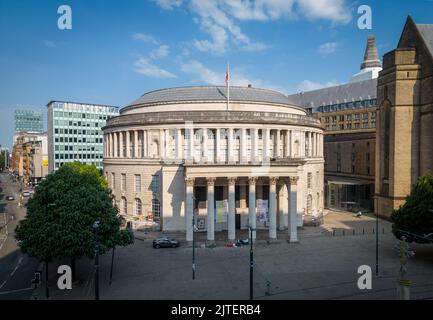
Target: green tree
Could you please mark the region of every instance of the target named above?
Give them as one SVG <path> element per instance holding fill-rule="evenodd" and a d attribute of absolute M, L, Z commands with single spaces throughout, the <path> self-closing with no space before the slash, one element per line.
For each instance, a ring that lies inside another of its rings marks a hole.
<path fill-rule="evenodd" d="M 399 209 L 394 211 L 391 217 L 393 224 L 393 233 L 399 240 L 403 234 L 408 238 L 408 241 L 413 241 L 421 243 L 430 242 L 427 240 L 416 236 L 410 235 L 412 234 L 421 236 L 433 233 L 433 175 L 425 175 L 427 176 L 420 177 L 417 182 L 413 187 L 410 195 L 406 197 L 406 202 Z"/>
<path fill-rule="evenodd" d="M 90 166 L 77 163 L 63 165 L 59 170 L 49 175 L 38 185 L 33 196 L 27 203 L 27 217 L 17 225 L 15 236 L 22 251 L 42 261 L 50 261 L 54 259 L 68 257 L 74 259 L 82 256 L 93 257 L 96 242 L 101 254 L 118 245 L 123 246 L 133 243 L 133 235 L 131 230 L 120 230 L 120 219 L 117 208 L 113 207 L 111 195 L 106 182 L 100 171 L 94 166 Z M 99 221 L 98 233 L 93 228 L 94 221 Z"/>
<path fill-rule="evenodd" d="M 4 153 L 0 153 L 0 171 L 3 171 L 5 168 L 5 157 Z"/>

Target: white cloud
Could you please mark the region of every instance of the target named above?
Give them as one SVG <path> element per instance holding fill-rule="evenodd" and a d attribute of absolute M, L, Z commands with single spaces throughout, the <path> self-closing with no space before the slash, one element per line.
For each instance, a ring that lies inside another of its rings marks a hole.
<path fill-rule="evenodd" d="M 157 59 L 162 58 L 168 56 L 169 52 L 169 46 L 167 45 L 160 45 L 158 49 L 152 50 L 149 55 L 151 59 Z"/>
<path fill-rule="evenodd" d="M 155 45 L 159 45 L 159 42 L 151 35 L 143 33 L 136 33 L 131 37 L 135 40 L 141 41 L 145 43 L 150 43 Z"/>
<path fill-rule="evenodd" d="M 321 45 L 320 45 L 318 50 L 320 54 L 330 54 L 335 52 L 338 46 L 338 44 L 334 42 L 328 42 Z"/>
<path fill-rule="evenodd" d="M 138 73 L 149 77 L 156 78 L 176 78 L 176 76 L 172 73 L 159 67 L 156 65 L 148 61 L 149 60 L 143 57 L 138 58 L 134 63 L 134 71 Z"/>
<path fill-rule="evenodd" d="M 352 19 L 352 12 L 345 0 L 297 0 L 300 10 L 306 17 L 312 20 L 321 19 L 329 20 L 335 23 L 344 24 L 348 24 Z"/>
<path fill-rule="evenodd" d="M 154 0 L 160 7 L 166 10 L 173 10 L 174 7 L 180 7 L 182 4 L 182 0 Z"/>
<path fill-rule="evenodd" d="M 52 41 L 48 40 L 44 40 L 44 45 L 47 47 L 51 48 L 55 48 L 58 46 Z"/>
<path fill-rule="evenodd" d="M 289 17 L 293 15 L 293 6 L 295 2 L 294 0 L 259 0 L 255 1 L 235 0 L 224 0 L 225 5 L 234 17 L 240 20 L 253 20 L 262 21 L 273 20 L 278 19 L 282 17 Z"/>
<path fill-rule="evenodd" d="M 338 85 L 338 82 L 334 81 L 329 81 L 325 83 L 319 83 L 308 80 L 303 80 L 298 86 L 298 91 L 303 92 L 304 92 L 321 89 L 324 88 Z"/>
<path fill-rule="evenodd" d="M 194 39 L 193 44 L 197 50 L 220 54 L 225 53 L 230 43 L 232 43 L 244 50 L 251 51 L 263 50 L 267 48 L 266 44 L 253 42 L 241 29 L 236 23 L 237 20 L 244 21 L 248 20 L 261 21 L 266 21 L 303 16 L 310 20 L 326 20 L 330 21 L 334 24 L 345 24 L 350 22 L 352 18 L 352 12 L 345 0 L 235 0 L 154 0 L 160 7 L 166 10 L 172 10 L 173 8 L 182 6 L 182 4 L 187 3 L 187 8 L 197 16 L 192 19 L 201 26 L 199 28 L 209 35 L 210 39 Z"/>

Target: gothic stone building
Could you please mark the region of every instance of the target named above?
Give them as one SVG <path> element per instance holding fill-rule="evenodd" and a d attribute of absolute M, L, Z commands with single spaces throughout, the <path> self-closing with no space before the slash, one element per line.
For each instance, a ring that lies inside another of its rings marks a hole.
<path fill-rule="evenodd" d="M 378 129 L 376 135 L 376 145 L 375 210 L 381 215 L 389 217 L 394 209 L 403 204 L 413 185 L 420 176 L 433 172 L 433 25 L 417 24 L 409 16 L 396 49 L 388 53 L 384 57 L 383 69 L 378 79 L 377 97 L 378 101 Z"/>

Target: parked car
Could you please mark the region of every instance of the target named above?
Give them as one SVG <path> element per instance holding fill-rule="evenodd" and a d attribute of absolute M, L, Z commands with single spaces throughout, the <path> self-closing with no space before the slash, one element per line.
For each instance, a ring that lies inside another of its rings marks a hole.
<path fill-rule="evenodd" d="M 29 191 L 23 191 L 22 196 L 25 197 L 30 197 L 30 195 L 31 195 Z"/>
<path fill-rule="evenodd" d="M 12 196 L 8 196 L 7 195 L 6 200 L 11 201 L 15 200 L 16 199 Z"/>
<path fill-rule="evenodd" d="M 180 244 L 178 240 L 166 237 L 161 237 L 154 240 L 153 241 L 153 247 L 157 249 L 160 248 L 165 248 L 169 247 L 174 248 L 179 247 L 179 243 Z"/>

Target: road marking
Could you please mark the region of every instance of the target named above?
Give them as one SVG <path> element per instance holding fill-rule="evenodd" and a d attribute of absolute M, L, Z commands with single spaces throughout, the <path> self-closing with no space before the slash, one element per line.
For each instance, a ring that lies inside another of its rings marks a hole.
<path fill-rule="evenodd" d="M 19 292 L 32 290 L 34 289 L 33 287 L 29 287 L 29 288 L 18 289 L 7 291 L 0 292 L 0 295 L 14 293 Z"/>
<path fill-rule="evenodd" d="M 7 282 L 7 280 L 5 280 L 0 286 L 0 290 Z"/>

